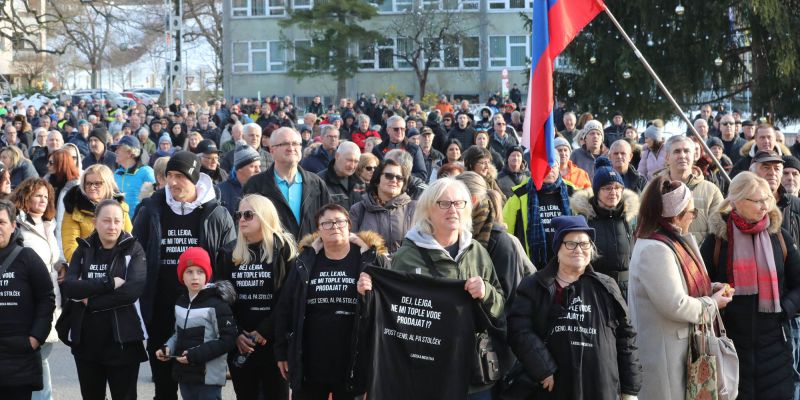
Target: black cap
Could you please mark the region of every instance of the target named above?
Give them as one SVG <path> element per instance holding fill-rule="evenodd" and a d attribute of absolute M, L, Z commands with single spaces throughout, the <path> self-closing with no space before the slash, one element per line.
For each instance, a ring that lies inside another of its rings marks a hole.
<path fill-rule="evenodd" d="M 213 141 L 208 139 L 204 139 L 198 143 L 196 150 L 197 154 L 213 154 L 211 153 L 219 154 L 220 152 L 216 145 Z"/>
<path fill-rule="evenodd" d="M 751 165 L 755 163 L 778 162 L 784 165 L 784 160 L 776 152 L 772 151 L 763 150 L 757 152 L 751 161 Z"/>
<path fill-rule="evenodd" d="M 742 126 L 755 126 L 755 123 L 751 120 L 747 119 L 749 120 L 746 120 L 742 121 Z"/>
<path fill-rule="evenodd" d="M 140 142 L 136 137 L 132 136 L 124 136 L 114 145 L 110 146 L 111 150 L 115 151 L 118 146 L 122 145 L 126 145 L 132 148 L 140 148 L 141 146 Z"/>
<path fill-rule="evenodd" d="M 184 175 L 194 184 L 198 182 L 200 174 L 200 166 L 196 155 L 188 151 L 179 151 L 174 153 L 167 163 L 165 173 L 172 171 L 180 172 Z"/>
<path fill-rule="evenodd" d="M 788 156 L 783 156 L 784 164 L 784 169 L 788 168 L 792 168 L 797 170 L 800 171 L 800 159 L 790 155 L 786 155 Z"/>

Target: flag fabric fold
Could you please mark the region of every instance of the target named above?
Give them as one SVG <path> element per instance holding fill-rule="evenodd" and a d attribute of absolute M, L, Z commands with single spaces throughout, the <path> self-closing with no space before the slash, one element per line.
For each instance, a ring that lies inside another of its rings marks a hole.
<path fill-rule="evenodd" d="M 553 68 L 555 59 L 588 23 L 607 7 L 601 0 L 533 0 L 532 34 L 531 39 L 531 69 L 523 131 L 523 144 L 530 150 L 530 166 L 531 176 L 537 189 L 541 188 L 543 181 L 555 159 L 553 144 L 555 132 L 553 117 L 554 98 L 553 93 Z"/>

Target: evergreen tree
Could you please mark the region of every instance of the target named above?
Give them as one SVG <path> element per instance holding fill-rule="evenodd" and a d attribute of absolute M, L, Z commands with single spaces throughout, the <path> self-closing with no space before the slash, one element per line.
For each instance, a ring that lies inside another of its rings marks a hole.
<path fill-rule="evenodd" d="M 366 29 L 361 25 L 378 14 L 376 7 L 363 0 L 316 0 L 311 10 L 290 10 L 288 19 L 280 21 L 281 28 L 289 28 L 295 26 L 306 32 L 311 42 L 295 46 L 293 42 L 287 40 L 287 46 L 294 49 L 295 60 L 289 63 L 289 75 L 296 78 L 314 77 L 324 74 L 334 77 L 337 82 L 337 94 L 339 98 L 347 96 L 346 80 L 354 76 L 358 69 L 357 55 L 349 50 L 350 45 L 359 42 L 373 42 L 381 37 L 378 32 Z"/>

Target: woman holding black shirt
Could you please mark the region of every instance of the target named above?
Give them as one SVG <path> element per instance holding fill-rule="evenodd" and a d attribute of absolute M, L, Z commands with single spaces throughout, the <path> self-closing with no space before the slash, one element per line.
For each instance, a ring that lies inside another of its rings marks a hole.
<path fill-rule="evenodd" d="M 265 400 L 288 399 L 289 393 L 287 382 L 283 380 L 275 362 L 273 343 L 273 310 L 289 270 L 294 266 L 297 251 L 292 237 L 282 226 L 276 209 L 271 201 L 261 195 L 251 194 L 242 199 L 234 216 L 239 228 L 237 240 L 226 245 L 222 252 L 220 265 L 221 271 L 217 278 L 230 281 L 236 290 L 237 300 L 233 306 L 233 311 L 240 333 L 237 338 L 237 349 L 229 355 L 228 361 L 235 392 L 239 400 L 259 399 L 259 395 Z"/>

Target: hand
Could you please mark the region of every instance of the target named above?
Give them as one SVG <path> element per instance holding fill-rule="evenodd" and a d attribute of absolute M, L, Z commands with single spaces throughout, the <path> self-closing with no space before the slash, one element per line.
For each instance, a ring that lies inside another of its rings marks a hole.
<path fill-rule="evenodd" d="M 472 297 L 472 298 L 481 300 L 485 297 L 486 291 L 485 285 L 483 280 L 480 276 L 476 276 L 468 279 L 465 284 L 465 289 Z"/>
<path fill-rule="evenodd" d="M 541 381 L 543 388 L 549 392 L 553 392 L 552 391 L 554 387 L 554 379 L 553 375 L 548 376 L 548 377 Z"/>
<path fill-rule="evenodd" d="M 185 350 L 182 354 L 181 356 L 176 358 L 176 361 L 183 364 L 189 364 L 188 357 L 187 359 L 188 351 Z"/>
<path fill-rule="evenodd" d="M 357 285 L 357 290 L 360 295 L 365 295 L 367 291 L 372 291 L 372 282 L 371 277 L 368 273 L 361 272 L 359 278 Z"/>
<path fill-rule="evenodd" d="M 124 284 L 125 284 L 126 281 L 124 279 L 117 277 L 115 277 L 114 280 L 114 289 L 117 289 Z"/>
<path fill-rule="evenodd" d="M 86 298 L 79 301 L 82 302 L 86 307 L 88 304 L 88 298 Z"/>
<path fill-rule="evenodd" d="M 169 358 L 170 350 L 168 347 L 164 346 L 163 348 L 156 351 L 155 355 L 157 359 L 163 362 L 169 361 Z"/>
<path fill-rule="evenodd" d="M 244 332 L 237 337 L 236 342 L 237 350 L 241 353 L 245 354 L 254 351 L 255 343 L 247 337 L 247 332 Z"/>
<path fill-rule="evenodd" d="M 29 336 L 29 340 L 31 348 L 34 350 L 38 349 L 40 345 L 40 342 L 35 338 L 31 336 Z"/>
<path fill-rule="evenodd" d="M 255 343 L 259 345 L 263 346 L 267 344 L 267 339 L 263 337 L 260 333 L 255 330 L 253 331 L 248 333 L 254 340 Z"/>
<path fill-rule="evenodd" d="M 57 269 L 57 274 L 58 272 L 57 279 L 57 283 L 59 284 L 63 283 L 66 274 L 67 268 L 66 264 L 62 264 L 60 268 Z"/>
<path fill-rule="evenodd" d="M 735 288 L 729 288 L 722 288 L 717 291 L 712 295 L 712 299 L 716 302 L 719 309 L 722 309 L 726 307 L 728 303 L 732 301 L 732 297 L 735 291 Z"/>
<path fill-rule="evenodd" d="M 288 361 L 277 361 L 277 365 L 283 379 L 288 381 L 288 371 L 289 373 L 288 366 Z"/>

